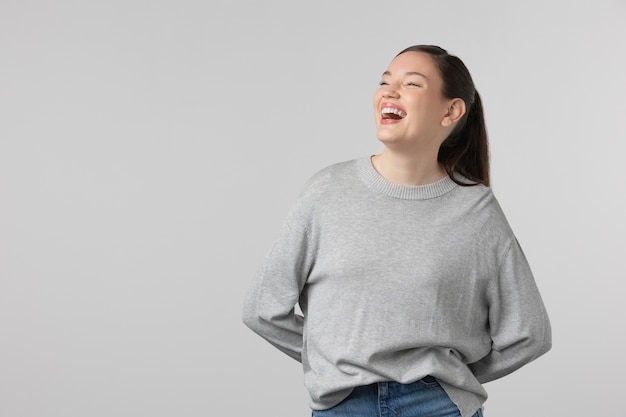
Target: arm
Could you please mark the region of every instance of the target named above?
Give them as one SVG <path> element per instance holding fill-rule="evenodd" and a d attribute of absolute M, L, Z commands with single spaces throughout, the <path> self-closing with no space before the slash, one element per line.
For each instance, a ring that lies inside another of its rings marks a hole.
<path fill-rule="evenodd" d="M 489 325 L 492 341 L 492 348 L 489 354 L 469 366 L 479 381 L 483 383 L 497 379 L 516 370 L 547 352 L 551 347 L 551 329 L 548 316 L 528 263 L 516 239 L 513 239 L 500 267 L 498 276 L 490 283 L 487 293 L 489 308 Z"/>
<path fill-rule="evenodd" d="M 295 313 L 295 307 L 311 266 L 310 245 L 305 227 L 292 211 L 288 217 L 281 229 L 278 237 L 264 260 L 261 268 L 248 291 L 245 300 L 242 317 L 244 324 L 280 350 L 300 362 L 303 340 L 303 317 Z"/>

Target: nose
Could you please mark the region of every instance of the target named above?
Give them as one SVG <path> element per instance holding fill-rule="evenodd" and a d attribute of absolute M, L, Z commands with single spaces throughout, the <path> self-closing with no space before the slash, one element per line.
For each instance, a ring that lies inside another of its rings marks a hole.
<path fill-rule="evenodd" d="M 382 93 L 383 98 L 397 98 L 398 94 L 397 90 L 394 86 L 390 85 L 386 85 Z"/>

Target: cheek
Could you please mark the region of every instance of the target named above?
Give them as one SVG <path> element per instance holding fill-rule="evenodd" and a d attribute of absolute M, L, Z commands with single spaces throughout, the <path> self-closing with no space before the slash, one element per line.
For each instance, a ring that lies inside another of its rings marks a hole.
<path fill-rule="evenodd" d="M 375 115 L 378 113 L 378 101 L 375 96 L 372 103 L 372 108 Z"/>
<path fill-rule="evenodd" d="M 378 91 L 374 93 L 372 101 L 374 107 L 376 108 L 380 99 L 381 95 L 379 91 Z"/>

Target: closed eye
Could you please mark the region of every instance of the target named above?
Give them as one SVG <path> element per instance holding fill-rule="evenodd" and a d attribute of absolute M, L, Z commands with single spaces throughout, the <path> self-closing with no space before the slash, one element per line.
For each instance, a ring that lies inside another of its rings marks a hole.
<path fill-rule="evenodd" d="M 384 81 L 382 81 L 378 84 L 381 86 L 386 85 L 388 85 L 388 83 Z"/>

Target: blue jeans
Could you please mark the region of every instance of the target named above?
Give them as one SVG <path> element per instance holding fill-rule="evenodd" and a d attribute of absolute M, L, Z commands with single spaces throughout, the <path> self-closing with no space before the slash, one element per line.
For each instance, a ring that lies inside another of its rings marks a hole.
<path fill-rule="evenodd" d="M 452 417 L 461 417 L 460 412 L 434 377 L 428 376 L 423 379 L 410 384 L 403 384 L 395 382 L 383 382 L 357 387 L 353 391 L 347 398 L 337 405 L 327 410 L 313 410 L 312 417 Z M 472 417 L 483 417 L 480 408 Z"/>

